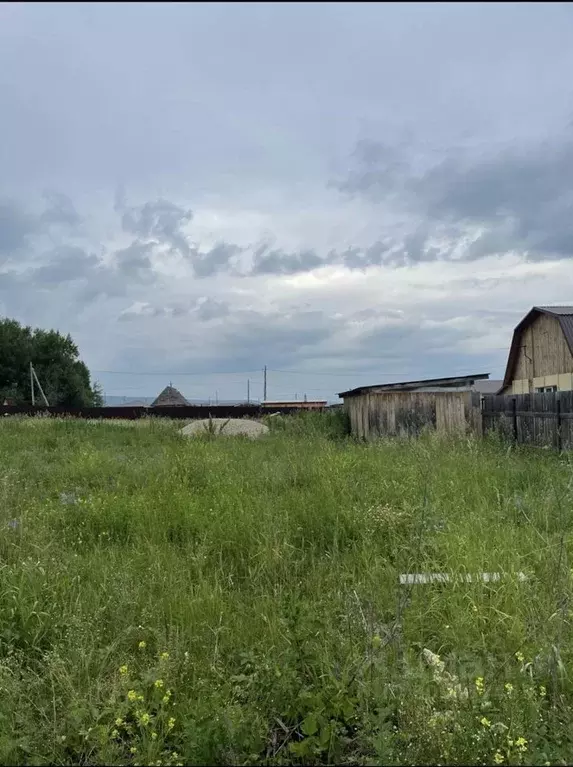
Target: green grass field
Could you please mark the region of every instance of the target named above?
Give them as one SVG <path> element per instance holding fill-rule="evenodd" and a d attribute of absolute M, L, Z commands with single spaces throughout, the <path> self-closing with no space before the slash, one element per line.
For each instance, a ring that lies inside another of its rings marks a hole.
<path fill-rule="evenodd" d="M 336 415 L 273 420 L 271 435 L 257 442 L 234 438 L 184 440 L 170 421 L 122 424 L 4 418 L 0 423 L 0 764 L 47 764 L 570 764 L 573 760 L 572 585 L 573 466 L 570 459 L 544 450 L 515 450 L 494 441 L 440 441 L 436 438 L 362 446 L 344 438 Z M 505 572 L 501 581 L 400 586 L 399 574 L 421 572 L 476 573 Z"/>

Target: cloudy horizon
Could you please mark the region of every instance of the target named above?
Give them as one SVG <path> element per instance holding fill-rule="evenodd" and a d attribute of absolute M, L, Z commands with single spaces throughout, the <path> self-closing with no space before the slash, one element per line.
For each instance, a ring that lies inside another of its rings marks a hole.
<path fill-rule="evenodd" d="M 502 378 L 513 328 L 533 305 L 573 303 L 573 188 L 573 87 L 566 74 L 573 69 L 573 9 L 562 3 L 257 4 L 13 4 L 0 5 L 0 316 L 71 334 L 92 374 L 109 396 L 154 396 L 170 381 L 190 399 L 235 399 L 262 396 L 262 368 L 268 366 L 268 398 L 336 399 L 337 392 L 365 384 L 484 372 Z"/>

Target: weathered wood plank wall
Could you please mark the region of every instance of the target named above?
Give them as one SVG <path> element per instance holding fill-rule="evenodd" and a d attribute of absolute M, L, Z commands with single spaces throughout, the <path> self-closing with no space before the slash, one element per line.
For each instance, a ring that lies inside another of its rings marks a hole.
<path fill-rule="evenodd" d="M 362 439 L 370 440 L 385 436 L 417 436 L 425 429 L 431 429 L 443 434 L 462 434 L 470 432 L 481 433 L 480 395 L 470 392 L 387 392 L 375 394 L 369 393 L 347 398 L 345 406 L 349 415 L 352 434 Z"/>

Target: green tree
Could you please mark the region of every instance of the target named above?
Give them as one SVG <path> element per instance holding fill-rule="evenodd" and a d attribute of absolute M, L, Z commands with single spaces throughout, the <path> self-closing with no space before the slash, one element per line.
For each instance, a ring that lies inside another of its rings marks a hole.
<path fill-rule="evenodd" d="M 61 405 L 70 407 L 97 406 L 102 405 L 102 396 L 100 386 L 91 383 L 89 370 L 79 358 L 79 350 L 69 334 L 65 336 L 53 330 L 32 329 L 29 325 L 25 327 L 13 319 L 0 319 L 0 402 L 9 397 L 16 404 L 27 404 L 31 403 L 30 361 L 33 365 L 50 405 Z M 41 397 L 37 392 L 37 401 Z"/>

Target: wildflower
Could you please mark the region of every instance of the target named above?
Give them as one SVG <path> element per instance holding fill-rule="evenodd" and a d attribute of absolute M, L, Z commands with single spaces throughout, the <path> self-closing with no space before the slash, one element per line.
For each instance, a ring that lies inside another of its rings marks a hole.
<path fill-rule="evenodd" d="M 137 748 L 134 746 L 133 745 L 130 749 L 131 754 L 136 754 L 137 752 Z"/>
<path fill-rule="evenodd" d="M 372 646 L 374 649 L 378 649 L 381 645 L 381 639 L 379 635 L 375 635 L 372 639 Z"/>
<path fill-rule="evenodd" d="M 172 693 L 171 694 L 171 690 L 168 689 L 162 699 L 162 702 L 165 704 L 169 703 L 170 698 Z"/>
<path fill-rule="evenodd" d="M 157 732 L 153 730 L 151 734 L 152 740 L 156 740 L 157 738 Z"/>
<path fill-rule="evenodd" d="M 119 669 L 120 674 L 122 675 L 126 675 L 128 672 L 128 666 L 126 665 L 122 665 Z"/>
<path fill-rule="evenodd" d="M 477 677 L 475 680 L 475 686 L 478 694 L 481 695 L 484 693 L 484 678 L 482 677 Z"/>
<path fill-rule="evenodd" d="M 119 736 L 119 732 L 117 729 L 113 729 L 111 733 L 112 738 L 116 738 Z"/>
<path fill-rule="evenodd" d="M 525 738 L 521 737 L 520 737 L 515 741 L 515 745 L 518 750 L 523 753 L 523 752 L 527 751 L 527 746 L 528 742 Z"/>
<path fill-rule="evenodd" d="M 491 727 L 491 722 L 486 717 L 482 717 L 480 721 L 480 722 L 482 726 L 487 728 Z"/>
<path fill-rule="evenodd" d="M 174 717 L 170 717 L 168 721 L 167 727 L 169 731 L 173 729 L 175 725 L 176 721 Z"/>
<path fill-rule="evenodd" d="M 142 641 L 139 642 L 138 647 L 142 650 L 146 648 L 146 642 L 142 640 Z"/>
<path fill-rule="evenodd" d="M 121 727 L 124 723 L 123 719 L 119 717 L 115 719 L 115 724 L 117 727 Z"/>
<path fill-rule="evenodd" d="M 168 652 L 163 652 L 162 654 L 161 652 L 160 659 L 162 661 L 167 661 L 169 658 L 170 657 Z"/>
<path fill-rule="evenodd" d="M 146 726 L 150 723 L 151 719 L 149 713 L 145 712 L 144 714 L 143 712 L 139 718 L 140 723 L 144 726 Z"/>
<path fill-rule="evenodd" d="M 437 673 L 440 674 L 444 672 L 445 666 L 439 655 L 434 653 L 428 649 L 424 647 L 422 654 L 424 659 L 428 665 L 436 669 Z"/>
<path fill-rule="evenodd" d="M 495 752 L 494 758 L 494 762 L 499 765 L 503 763 L 504 761 L 504 757 L 499 750 Z"/>
<path fill-rule="evenodd" d="M 457 697 L 457 693 L 455 689 L 451 687 L 450 686 L 447 690 L 448 697 L 455 698 Z"/>
<path fill-rule="evenodd" d="M 154 682 L 154 686 L 159 689 L 160 687 L 161 689 L 164 685 L 164 683 L 162 679 L 158 679 Z"/>
<path fill-rule="evenodd" d="M 511 683 L 507 682 L 504 687 L 508 695 L 510 695 L 511 694 L 513 690 L 513 686 Z"/>
<path fill-rule="evenodd" d="M 523 663 L 525 659 L 523 653 L 520 651 L 519 651 L 515 653 L 515 655 L 516 659 L 521 663 Z"/>
<path fill-rule="evenodd" d="M 134 702 L 138 700 L 138 696 L 135 690 L 129 690 L 127 694 L 127 697 L 130 702 Z"/>
<path fill-rule="evenodd" d="M 540 685 L 539 689 L 539 693 L 542 697 L 546 696 L 546 687 L 542 685 Z"/>

